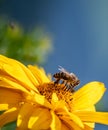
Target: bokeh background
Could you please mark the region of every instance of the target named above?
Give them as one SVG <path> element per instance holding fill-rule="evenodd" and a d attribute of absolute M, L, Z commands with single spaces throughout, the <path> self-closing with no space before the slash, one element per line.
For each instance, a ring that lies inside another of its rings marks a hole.
<path fill-rule="evenodd" d="M 81 81 L 80 87 L 86 83 L 94 80 L 104 82 L 108 89 L 108 0 L 63 0 L 10 0 L 12 1 L 6 0 L 1 0 L 0 3 L 0 53 L 19 60 L 27 64 L 38 64 L 44 67 L 47 72 L 52 74 L 58 71 L 58 66 L 60 65 L 68 70 L 68 71 L 73 72 L 78 75 L 78 76 Z M 105 94 L 102 99 L 96 106 L 98 111 L 108 111 L 108 90 Z M 107 130 L 108 126 L 96 124 L 95 130 Z M 3 130 L 7 130 L 6 126 Z"/>

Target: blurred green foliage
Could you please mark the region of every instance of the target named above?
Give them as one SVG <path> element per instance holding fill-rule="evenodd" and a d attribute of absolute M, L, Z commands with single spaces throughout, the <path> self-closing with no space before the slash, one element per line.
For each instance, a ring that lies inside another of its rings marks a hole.
<path fill-rule="evenodd" d="M 52 49 L 52 44 L 50 36 L 40 27 L 35 28 L 31 31 L 26 31 L 20 26 L 16 23 L 11 22 L 11 23 L 8 22 L 4 19 L 0 18 L 0 54 L 6 55 L 7 56 L 18 60 L 26 64 L 33 63 L 43 63 L 45 62 L 47 57 L 49 53 Z"/>
<path fill-rule="evenodd" d="M 6 125 L 2 128 L 0 130 L 15 130 L 16 126 L 16 124 L 17 123 L 13 122 L 11 123 L 10 123 Z"/>

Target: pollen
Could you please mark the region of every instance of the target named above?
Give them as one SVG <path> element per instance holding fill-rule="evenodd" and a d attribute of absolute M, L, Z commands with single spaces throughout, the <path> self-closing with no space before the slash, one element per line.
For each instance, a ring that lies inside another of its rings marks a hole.
<path fill-rule="evenodd" d="M 41 95 L 45 96 L 46 99 L 50 102 L 51 102 L 52 94 L 55 93 L 56 93 L 59 100 L 64 100 L 66 104 L 66 105 L 69 109 L 70 112 L 70 110 L 72 106 L 71 107 L 73 98 L 73 93 L 71 91 L 67 90 L 66 91 L 66 86 L 63 84 L 55 84 L 52 82 L 50 83 L 46 83 L 42 85 L 38 86 L 38 89 Z"/>

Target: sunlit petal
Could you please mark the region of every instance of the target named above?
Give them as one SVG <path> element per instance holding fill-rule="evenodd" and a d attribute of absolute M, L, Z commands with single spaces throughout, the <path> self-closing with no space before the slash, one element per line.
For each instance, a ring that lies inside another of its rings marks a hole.
<path fill-rule="evenodd" d="M 40 108 L 36 108 L 32 113 L 32 114 L 28 123 L 28 128 L 32 130 L 32 129 L 35 130 L 33 129 L 37 130 L 48 129 L 50 125 L 51 121 L 52 120 L 51 115 L 48 109 Z"/>
<path fill-rule="evenodd" d="M 90 123 L 84 122 L 84 127 L 85 125 L 84 129 L 86 127 L 93 128 L 91 129 L 95 128 L 95 123 L 92 123 L 88 122 Z"/>
<path fill-rule="evenodd" d="M 61 121 L 62 119 L 64 123 L 65 121 L 65 123 L 70 129 L 75 130 L 82 130 L 82 128 L 78 126 L 78 125 L 68 118 L 63 117 L 59 117 L 61 118 Z"/>
<path fill-rule="evenodd" d="M 0 73 L 4 74 L 2 73 L 4 73 L 14 79 L 20 83 L 18 84 L 23 84 L 26 88 L 30 88 L 34 90 L 36 90 L 35 86 L 32 84 L 38 85 L 38 83 L 36 79 L 35 79 L 33 75 L 28 68 L 27 68 L 22 64 L 15 60 L 9 58 L 3 57 L 5 56 L 0 55 L 0 61 L 2 61 L 0 64 Z"/>
<path fill-rule="evenodd" d="M 32 100 L 32 101 L 38 103 L 38 104 L 51 109 L 52 107 L 52 105 L 47 101 L 45 97 L 36 93 L 35 94 Z"/>
<path fill-rule="evenodd" d="M 61 128 L 61 122 L 57 116 L 55 115 L 53 111 L 51 111 L 52 119 L 51 125 L 50 126 L 51 130 L 60 130 Z"/>
<path fill-rule="evenodd" d="M 4 78 L 0 78 L 0 87 L 3 87 L 13 89 L 27 93 L 28 93 L 28 90 L 26 89 L 17 82 L 9 79 L 9 78 L 2 77 Z"/>
<path fill-rule="evenodd" d="M 86 111 L 82 112 L 76 112 L 76 115 L 80 117 L 82 121 L 91 122 L 99 123 L 108 125 L 108 112 L 95 112 Z"/>
<path fill-rule="evenodd" d="M 33 66 L 29 65 L 28 67 L 38 81 L 40 85 L 41 84 L 50 82 L 49 78 L 47 77 L 44 70 L 42 69 L 44 68 L 38 68 L 37 66 Z"/>
<path fill-rule="evenodd" d="M 14 106 L 20 102 L 21 102 L 22 98 L 21 94 L 16 91 L 16 92 L 12 90 L 14 89 L 0 88 L 0 89 L 0 110 L 3 111 L 1 110 L 6 110 Z"/>
<path fill-rule="evenodd" d="M 106 89 L 103 83 L 99 82 L 91 82 L 85 85 L 77 91 L 74 93 L 73 98 L 73 110 L 77 110 L 87 108 L 87 107 L 89 108 L 92 104 L 92 106 L 98 102 L 102 97 Z"/>
<path fill-rule="evenodd" d="M 17 126 L 18 128 L 16 129 L 26 130 L 28 127 L 28 123 L 29 117 L 30 117 L 32 113 L 34 108 L 32 104 L 28 103 L 27 103 L 23 104 L 23 105 L 20 110 L 18 115 L 17 122 Z"/>
<path fill-rule="evenodd" d="M 71 121 L 75 124 L 77 125 L 74 125 L 80 128 L 84 128 L 83 122 L 82 121 L 79 117 L 72 113 L 68 112 L 67 111 L 67 115 L 62 114 L 62 112 L 58 114 L 65 115 L 61 117 L 64 121 L 64 118 L 66 121 L 66 119 Z"/>
<path fill-rule="evenodd" d="M 6 124 L 16 120 L 17 118 L 17 117 L 19 110 L 20 109 L 14 107 L 10 109 L 0 115 L 0 127 L 1 127 Z"/>

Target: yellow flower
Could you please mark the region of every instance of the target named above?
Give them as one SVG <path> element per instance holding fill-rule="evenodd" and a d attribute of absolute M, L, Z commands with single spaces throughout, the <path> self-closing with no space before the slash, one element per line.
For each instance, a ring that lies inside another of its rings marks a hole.
<path fill-rule="evenodd" d="M 94 128 L 95 123 L 100 123 L 108 125 L 108 112 L 96 112 L 95 108 L 95 104 L 101 99 L 106 89 L 103 83 L 94 81 L 87 84 L 75 92 L 73 93 L 64 89 L 65 85 L 57 84 L 55 85 L 51 79 L 47 76 L 42 68 L 38 68 L 37 66 L 33 66 L 29 65 L 30 66 L 26 67 L 18 61 L 8 58 L 4 56 L 0 55 L 0 111 L 2 111 L 2 114 L 0 116 L 0 127 L 2 127 L 6 124 L 10 122 L 15 121 L 17 122 L 17 130 L 73 130 L 93 130 Z"/>

